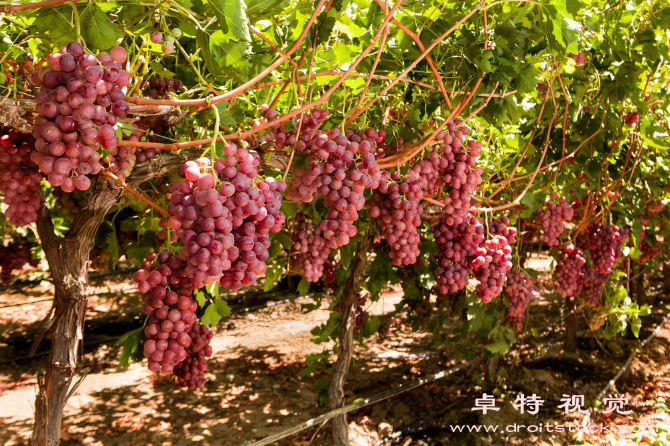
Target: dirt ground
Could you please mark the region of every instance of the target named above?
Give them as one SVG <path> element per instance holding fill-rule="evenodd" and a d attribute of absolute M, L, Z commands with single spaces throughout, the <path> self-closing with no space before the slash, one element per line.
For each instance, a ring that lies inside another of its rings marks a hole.
<path fill-rule="evenodd" d="M 304 314 L 299 308 L 309 297 L 253 312 L 240 312 L 221 322 L 212 343 L 214 354 L 210 361 L 204 386 L 196 391 L 180 390 L 173 378 L 151 374 L 144 364 L 134 364 L 125 372 L 116 361 L 121 348 L 114 346 L 115 340 L 102 342 L 140 324 L 140 307 L 131 283 L 122 276 L 102 277 L 94 281 L 96 295 L 89 302 L 84 365 L 88 375 L 65 409 L 62 445 L 246 445 L 327 412 L 317 404 L 316 381 L 328 377 L 325 368 L 308 377 L 299 377 L 306 354 L 320 352 L 331 345 L 313 345 L 310 331 L 328 318 L 326 299 L 319 310 Z M 528 335 L 500 363 L 495 391 L 497 411 L 484 414 L 471 410 L 484 391 L 484 367 L 480 364 L 348 415 L 352 445 L 373 445 L 395 432 L 400 436 L 385 444 L 418 445 L 560 445 L 591 444 L 595 445 L 666 444 L 656 438 L 670 431 L 670 405 L 663 405 L 661 398 L 670 403 L 670 326 L 666 324 L 652 341 L 635 356 L 628 369 L 606 394 L 624 394 L 629 400 L 626 408 L 631 414 L 590 419 L 586 427 L 609 426 L 610 432 L 583 435 L 541 432 L 508 432 L 513 425 L 581 424 L 585 416 L 577 412 L 566 416 L 557 407 L 563 394 L 584 395 L 586 400 L 593 399 L 617 373 L 639 341 L 629 336 L 612 343 L 600 343 L 586 330 L 580 331 L 576 353 L 563 353 L 560 343 L 550 345 L 531 358 L 520 358 L 519 349 L 527 352 L 561 334 L 561 301 L 550 281 L 548 258 L 534 256 L 528 266 L 541 272 L 541 296 L 531 303 L 530 320 L 552 320 L 535 337 Z M 36 374 L 43 369 L 46 357 L 2 363 L 25 355 L 51 304 L 47 301 L 12 307 L 2 306 L 47 298 L 51 290 L 46 286 L 4 289 L 0 297 L 0 445 L 25 445 L 32 429 Z M 399 324 L 386 339 L 376 336 L 356 346 L 356 357 L 346 384 L 347 403 L 415 381 L 462 363 L 456 351 L 464 344 L 435 347 L 429 334 L 414 333 L 407 325 Z M 281 445 L 330 445 L 327 423 L 279 441 Z M 645 339 L 670 311 L 670 300 L 658 299 L 651 314 L 644 322 L 640 337 Z M 519 393 L 539 395 L 545 402 L 536 415 L 521 414 L 511 406 Z M 401 298 L 400 290 L 389 290 L 368 312 L 386 315 Z M 497 432 L 467 432 L 478 425 L 497 426 Z M 409 432 L 402 431 L 432 414 L 436 416 Z M 633 435 L 634 426 L 641 426 L 647 433 Z M 461 403 L 447 411 L 443 408 L 456 401 Z M 476 395 L 461 400 L 471 390 Z M 466 432 L 457 431 L 462 424 Z"/>

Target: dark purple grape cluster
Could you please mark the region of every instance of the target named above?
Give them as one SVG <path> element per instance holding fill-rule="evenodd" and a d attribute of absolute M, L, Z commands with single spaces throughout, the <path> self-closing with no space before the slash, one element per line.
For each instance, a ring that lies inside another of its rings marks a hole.
<path fill-rule="evenodd" d="M 366 204 L 371 217 L 376 218 L 377 225 L 381 228 L 382 235 L 388 243 L 391 249 L 389 254 L 394 265 L 407 265 L 414 264 L 419 254 L 420 237 L 417 229 L 421 223 L 422 208 L 420 202 L 423 197 L 423 180 L 411 169 L 410 173 L 403 178 L 397 171 L 389 175 L 387 171 L 382 172 L 382 182 L 371 198 Z"/>
<path fill-rule="evenodd" d="M 148 253 L 142 266 L 133 276 L 145 304 L 143 312 L 150 317 L 144 331 L 147 338 L 144 345 L 144 355 L 149 360 L 148 367 L 152 372 L 173 373 L 175 366 L 187 357 L 187 349 L 191 343 L 190 331 L 197 318 L 195 314 L 197 303 L 192 299 L 193 281 L 186 273 L 186 264 L 177 256 L 162 250 L 157 256 L 153 253 Z"/>
<path fill-rule="evenodd" d="M 523 331 L 523 320 L 528 303 L 539 293 L 539 288 L 535 286 L 536 279 L 521 270 L 508 271 L 506 284 L 504 291 L 508 298 L 508 308 L 506 314 L 506 318 L 518 334 Z"/>
<path fill-rule="evenodd" d="M 627 231 L 619 229 L 616 225 L 603 224 L 598 222 L 593 222 L 588 228 L 586 232 L 586 246 L 590 252 L 594 270 L 596 273 L 609 275 L 613 267 L 618 261 L 622 255 L 622 246 L 627 237 Z"/>
<path fill-rule="evenodd" d="M 638 260 L 640 264 L 644 264 L 649 260 L 653 260 L 657 255 L 661 253 L 661 248 L 657 247 L 653 247 L 646 242 L 645 235 L 645 229 L 643 228 L 641 232 L 641 241 L 639 245 L 639 249 L 642 253 Z"/>
<path fill-rule="evenodd" d="M 476 288 L 476 295 L 483 303 L 488 303 L 501 292 L 506 280 L 507 272 L 512 269 L 512 245 L 515 240 L 516 228 L 508 227 L 509 221 L 505 215 L 498 221 L 489 219 L 484 226 L 488 229 L 489 237 L 477 250 L 476 257 L 472 262 L 472 274 L 480 282 Z"/>
<path fill-rule="evenodd" d="M 178 378 L 180 386 L 192 390 L 196 388 L 201 387 L 204 379 L 204 372 L 207 368 L 206 358 L 212 357 L 212 348 L 210 342 L 214 334 L 205 326 L 196 322 L 189 334 L 191 341 L 187 351 L 188 356 L 174 368 L 174 373 Z"/>
<path fill-rule="evenodd" d="M 354 313 L 355 317 L 354 324 L 354 331 L 353 333 L 355 339 L 358 335 L 367 318 L 367 312 L 365 309 L 365 305 L 368 299 L 362 295 L 355 301 Z M 334 307 L 334 311 L 341 313 L 343 309 L 342 308 L 342 303 L 341 301 Z"/>
<path fill-rule="evenodd" d="M 462 290 L 467 286 L 473 259 L 486 251 L 479 248 L 485 241 L 485 227 L 473 217 L 466 221 L 458 224 L 447 225 L 447 215 L 442 215 L 440 221 L 431 228 L 438 250 L 438 266 L 436 271 L 437 293 L 444 295 Z"/>
<path fill-rule="evenodd" d="M 0 276 L 3 284 L 7 285 L 11 283 L 13 271 L 21 270 L 27 263 L 34 267 L 38 265 L 40 259 L 33 259 L 31 251 L 34 245 L 31 242 L 24 241 L 10 243 L 6 246 L 0 244 Z"/>
<path fill-rule="evenodd" d="M 322 276 L 324 272 L 324 266 L 329 256 L 330 250 L 327 246 L 327 240 L 323 237 L 321 228 L 305 215 L 301 213 L 295 215 L 293 229 L 291 233 L 292 247 L 291 262 L 292 268 L 302 274 L 308 282 L 317 282 Z"/>
<path fill-rule="evenodd" d="M 586 262 L 586 258 L 582 249 L 569 245 L 563 251 L 561 255 L 561 260 L 556 264 L 554 272 L 558 282 L 558 289 L 560 294 L 564 297 L 573 297 L 581 293 L 584 285 L 584 280 L 583 269 Z"/>
<path fill-rule="evenodd" d="M 583 268 L 583 286 L 581 295 L 581 299 L 584 304 L 591 307 L 598 307 L 599 305 L 600 298 L 604 290 L 604 287 L 609 277 L 609 273 L 603 274 L 596 270 L 595 266 L 586 263 Z"/>
<path fill-rule="evenodd" d="M 178 79 L 165 79 L 154 76 L 148 80 L 149 88 L 144 91 L 144 95 L 154 99 L 168 99 L 172 96 L 171 92 L 178 93 L 179 91 L 184 89 L 184 85 L 182 81 Z"/>
<path fill-rule="evenodd" d="M 114 128 L 119 118 L 127 115 L 129 111 L 122 88 L 129 84 L 130 76 L 122 65 L 126 58 L 126 50 L 120 47 L 112 47 L 109 54 L 101 53 L 97 56 L 86 52 L 79 42 L 69 42 L 67 46 L 49 57 L 49 65 L 32 73 L 30 79 L 36 85 L 41 87 L 35 98 L 38 115 L 32 133 L 36 140 L 31 159 L 47 177 L 51 185 L 60 187 L 67 193 L 76 189 L 85 190 L 90 187 L 89 174 L 96 174 L 101 170 L 99 148 L 111 151 L 117 148 L 118 142 Z"/>
<path fill-rule="evenodd" d="M 536 211 L 539 217 L 541 226 L 541 240 L 549 246 L 560 246 L 559 237 L 565 230 L 565 226 L 564 222 L 572 220 L 573 216 L 573 207 L 567 203 L 564 197 L 560 197 L 558 203 L 550 200 L 540 209 Z M 557 200 L 557 195 L 555 192 L 550 195 L 553 200 Z"/>
<path fill-rule="evenodd" d="M 7 208 L 4 213 L 9 223 L 18 226 L 24 226 L 36 222 L 38 218 L 38 212 L 41 204 L 40 193 L 40 183 L 43 177 L 30 158 L 30 154 L 33 153 L 35 140 L 31 135 L 24 135 L 11 129 L 0 128 L 0 190 L 4 195 L 3 201 Z"/>

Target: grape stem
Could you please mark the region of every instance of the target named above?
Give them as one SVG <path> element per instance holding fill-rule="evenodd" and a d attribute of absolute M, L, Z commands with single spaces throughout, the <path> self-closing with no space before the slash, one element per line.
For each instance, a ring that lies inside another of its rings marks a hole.
<path fill-rule="evenodd" d="M 258 31 L 256 31 L 253 27 L 249 26 L 250 32 L 260 38 L 269 45 L 270 45 L 272 49 L 276 51 L 283 56 L 287 53 L 282 51 L 279 47 Z M 298 64 L 290 58 L 286 60 L 297 70 L 298 68 Z"/>
<path fill-rule="evenodd" d="M 471 211 L 488 213 L 506 209 L 513 207 L 519 204 L 527 192 L 534 181 L 541 167 L 548 149 L 548 147 L 550 142 L 551 130 L 557 115 L 557 109 L 555 112 L 550 122 L 548 127 L 546 140 L 542 155 L 535 170 L 523 191 L 519 194 L 515 200 L 507 204 L 491 208 L 470 208 Z"/>
<path fill-rule="evenodd" d="M 208 83 L 204 79 L 201 74 L 199 69 L 195 65 L 191 59 L 177 40 L 173 41 L 180 51 L 187 60 L 194 71 L 198 77 L 199 81 L 211 91 L 214 95 L 218 95 L 218 92 Z M 205 99 L 205 105 L 209 106 L 213 103 L 213 99 L 211 96 Z"/>
<path fill-rule="evenodd" d="M 138 192 L 132 188 L 124 181 L 119 178 L 114 174 L 108 171 L 103 171 L 103 175 L 111 179 L 128 191 L 130 194 L 144 202 L 156 210 L 164 216 L 167 217 L 170 215 L 165 210 L 152 201 L 148 199 Z"/>
<path fill-rule="evenodd" d="M 65 3 L 68 4 L 72 7 L 75 25 L 76 36 L 76 40 L 79 42 L 82 40 L 81 37 L 80 16 L 76 5 L 74 1 L 70 0 L 69 0 Z"/>
<path fill-rule="evenodd" d="M 219 132 L 219 128 L 220 120 L 218 108 L 213 103 L 210 107 L 212 108 L 215 116 L 215 121 L 214 132 L 210 149 L 211 162 L 213 163 L 216 159 L 216 142 L 218 138 Z"/>

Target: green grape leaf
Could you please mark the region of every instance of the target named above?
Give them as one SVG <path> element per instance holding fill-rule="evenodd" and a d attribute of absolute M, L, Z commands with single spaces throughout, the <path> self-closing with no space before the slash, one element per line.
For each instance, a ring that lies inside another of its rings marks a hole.
<path fill-rule="evenodd" d="M 107 15 L 98 7 L 94 3 L 90 3 L 80 15 L 81 31 L 82 39 L 85 41 L 87 46 L 101 50 L 106 50 L 114 46 L 117 40 L 123 37 L 123 35 L 119 28 L 112 23 Z"/>
<path fill-rule="evenodd" d="M 207 0 L 219 23 L 219 27 L 223 34 L 222 42 L 228 42 L 231 38 L 235 40 L 242 40 L 247 42 L 251 41 L 249 29 L 249 25 L 246 13 L 247 6 L 243 0 Z"/>
<path fill-rule="evenodd" d="M 128 369 L 131 360 L 137 361 L 141 361 L 143 356 L 142 351 L 139 347 L 144 337 L 144 328 L 142 327 L 137 328 L 137 329 L 127 332 L 116 342 L 115 346 L 123 346 L 122 351 L 119 357 L 119 361 L 125 371 Z"/>

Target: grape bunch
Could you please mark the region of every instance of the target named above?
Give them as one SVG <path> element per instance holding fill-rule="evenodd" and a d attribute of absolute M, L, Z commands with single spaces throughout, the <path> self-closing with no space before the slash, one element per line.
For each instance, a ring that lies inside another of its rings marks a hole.
<path fill-rule="evenodd" d="M 219 280 L 222 286 L 235 290 L 254 283 L 259 275 L 264 273 L 270 244 L 269 231 L 279 232 L 286 218 L 280 211 L 282 194 L 286 187 L 285 181 L 268 178 L 254 186 L 252 182 L 258 174 L 257 168 L 261 160 L 257 153 L 239 147 L 234 143 L 227 143 L 224 147 L 225 158 L 219 158 L 212 167 L 210 160 L 205 158 L 187 162 L 178 174 L 184 179 L 170 183 L 171 203 L 168 207 L 168 225 L 184 244 L 180 253 L 181 259 L 189 264 L 185 268 L 186 274 L 193 279 L 195 289 Z"/>
<path fill-rule="evenodd" d="M 588 227 L 586 234 L 586 246 L 590 252 L 594 270 L 600 274 L 610 274 L 614 265 L 615 265 L 622 255 L 622 247 L 623 243 L 627 237 L 627 231 L 619 229 L 617 226 L 595 222 Z"/>
<path fill-rule="evenodd" d="M 147 96 L 153 99 L 168 99 L 172 96 L 170 90 L 176 93 L 184 89 L 184 85 L 182 81 L 178 79 L 164 79 L 154 76 L 148 80 L 149 88 L 142 93 Z"/>
<path fill-rule="evenodd" d="M 490 219 L 485 223 L 491 237 L 484 241 L 483 245 L 476 250 L 476 257 L 472 262 L 472 274 L 480 282 L 476 287 L 476 295 L 483 303 L 488 303 L 501 292 L 506 280 L 507 272 L 512 269 L 512 246 L 516 232 L 516 228 L 508 227 L 509 222 L 508 218 L 504 216 L 498 221 Z"/>
<path fill-rule="evenodd" d="M 646 203 L 646 208 L 645 213 L 648 217 L 649 216 L 655 215 L 659 213 L 665 208 L 665 204 L 659 200 L 653 200 Z"/>
<path fill-rule="evenodd" d="M 56 207 L 62 211 L 65 215 L 65 217 L 68 221 L 73 222 L 75 217 L 78 215 L 81 210 L 78 204 L 83 197 L 77 195 L 80 195 L 76 192 L 70 193 L 66 193 L 59 189 L 54 189 L 53 194 L 56 198 Z"/>
<path fill-rule="evenodd" d="M 330 256 L 324 263 L 323 274 L 323 280 L 325 287 L 329 289 L 334 292 L 338 290 L 337 279 L 337 275 L 336 270 L 339 262 L 332 257 L 334 256 Z"/>
<path fill-rule="evenodd" d="M 557 246 L 560 244 L 559 239 L 560 235 L 565 231 L 565 221 L 570 221 L 573 217 L 573 210 L 572 206 L 568 204 L 564 197 L 560 197 L 558 204 L 551 200 L 545 203 L 544 207 L 536 211 L 540 219 L 541 229 L 541 235 L 540 240 L 550 246 Z M 558 195 L 552 192 L 551 197 L 555 201 Z"/>
<path fill-rule="evenodd" d="M 467 286 L 471 267 L 471 259 L 475 258 L 478 252 L 485 253 L 479 249 L 485 240 L 485 227 L 473 217 L 466 221 L 458 224 L 447 225 L 448 216 L 444 213 L 438 223 L 431 227 L 438 250 L 438 266 L 435 273 L 438 293 L 444 295 L 462 290 Z"/>
<path fill-rule="evenodd" d="M 523 332 L 523 319 L 527 306 L 534 296 L 539 293 L 539 288 L 535 287 L 536 279 L 521 270 L 508 271 L 507 282 L 504 291 L 508 298 L 508 308 L 506 313 L 506 317 L 517 333 Z"/>
<path fill-rule="evenodd" d="M 107 270 L 109 262 L 111 258 L 109 251 L 104 250 L 98 246 L 94 246 L 89 253 L 89 265 L 90 269 L 95 270 Z"/>
<path fill-rule="evenodd" d="M 640 116 L 639 112 L 635 111 L 633 112 L 629 112 L 624 115 L 623 119 L 626 126 L 634 126 L 638 124 L 639 122 Z"/>
<path fill-rule="evenodd" d="M 49 57 L 49 65 L 31 73 L 31 81 L 41 88 L 35 98 L 38 115 L 33 128 L 33 136 L 37 139 L 30 159 L 36 164 L 52 186 L 59 186 L 66 192 L 89 189 L 90 183 L 89 174 L 96 174 L 101 170 L 99 148 L 114 152 L 118 143 L 114 128 L 119 118 L 127 115 L 129 111 L 122 88 L 129 84 L 130 76 L 122 65 L 126 58 L 126 49 L 114 46 L 109 53 L 101 53 L 97 56 L 84 52 L 83 46 L 77 42 L 69 42 L 67 46 Z"/>
<path fill-rule="evenodd" d="M 657 255 L 661 253 L 661 248 L 657 247 L 653 247 L 646 242 L 645 236 L 645 232 L 644 227 L 641 232 L 641 242 L 638 248 L 642 251 L 642 255 L 639 258 L 639 263 L 642 264 L 649 260 L 653 260 Z"/>
<path fill-rule="evenodd" d="M 609 273 L 603 274 L 597 271 L 595 265 L 585 264 L 583 270 L 583 287 L 581 297 L 584 304 L 588 306 L 595 307 L 599 306 L 599 301 L 604 289 L 605 284 L 609 277 Z"/>
<path fill-rule="evenodd" d="M 13 271 L 20 270 L 27 264 L 34 267 L 39 263 L 39 259 L 33 259 L 31 251 L 33 244 L 25 241 L 13 242 L 6 246 L 0 245 L 0 277 L 2 280 L 3 284 L 7 285 L 11 283 Z"/>
<path fill-rule="evenodd" d="M 134 146 L 122 146 L 120 147 L 114 147 L 107 156 L 107 160 L 109 164 L 109 171 L 113 173 L 122 180 L 125 180 L 131 172 L 137 161 L 137 157 L 136 153 L 142 150 Z M 142 124 L 134 123 L 132 124 L 133 132 L 129 135 L 123 134 L 121 139 L 129 141 L 138 141 L 142 135 Z"/>
<path fill-rule="evenodd" d="M 366 296 L 362 295 L 355 301 L 354 314 L 354 330 L 353 335 L 355 339 L 359 335 L 360 330 L 365 323 L 367 316 L 367 312 L 365 309 L 365 305 L 367 301 Z M 341 301 L 334 307 L 334 311 L 341 313 L 343 310 Z"/>
<path fill-rule="evenodd" d="M 144 355 L 149 360 L 148 367 L 152 372 L 173 373 L 174 367 L 187 357 L 187 349 L 191 343 L 190 331 L 197 318 L 195 314 L 198 305 L 192 298 L 193 280 L 186 275 L 186 264 L 177 256 L 162 250 L 158 255 L 148 253 L 140 269 L 134 273 L 133 278 L 145 304 L 143 310 L 146 315 L 150 317 L 144 331 L 147 338 L 144 344 Z"/>
<path fill-rule="evenodd" d="M 423 194 L 422 188 L 423 184 L 421 178 L 412 171 L 402 179 L 400 173 L 396 171 L 390 174 L 391 183 L 383 182 L 373 194 L 371 199 L 366 203 L 371 217 L 376 218 L 377 224 L 381 229 L 382 235 L 387 241 L 391 249 L 389 254 L 394 265 L 407 265 L 414 264 L 419 254 L 420 237 L 417 229 L 421 223 L 421 214 L 423 210 L 420 204 Z M 382 178 L 386 179 L 388 172 L 382 172 Z"/>
<path fill-rule="evenodd" d="M 580 66 L 586 63 L 586 61 L 585 54 L 581 51 L 577 53 L 579 54 L 569 54 L 568 57 L 569 57 L 575 61 L 575 66 Z"/>
<path fill-rule="evenodd" d="M 586 263 L 586 258 L 582 249 L 569 245 L 564 250 L 561 255 L 561 261 L 556 264 L 554 272 L 558 282 L 559 293 L 564 297 L 573 297 L 581 293 L 584 285 L 584 279 L 583 270 Z"/>
<path fill-rule="evenodd" d="M 327 240 L 323 237 L 321 228 L 305 215 L 301 213 L 295 215 L 294 223 L 294 228 L 291 234 L 291 239 L 293 243 L 291 261 L 293 268 L 303 275 L 308 282 L 316 282 L 324 275 L 324 266 L 327 262 L 330 250 L 327 246 Z"/>
<path fill-rule="evenodd" d="M 17 226 L 24 226 L 36 222 L 38 218 L 38 212 L 41 204 L 40 193 L 40 184 L 42 176 L 35 165 L 30 159 L 30 155 L 34 150 L 35 139 L 30 135 L 24 135 L 11 129 L 0 128 L 0 189 L 4 195 L 4 203 L 7 207 L 5 215 L 10 223 Z"/>
<path fill-rule="evenodd" d="M 212 357 L 212 348 L 210 342 L 214 334 L 205 326 L 195 322 L 189 334 L 191 341 L 187 351 L 187 357 L 174 368 L 174 373 L 178 378 L 180 386 L 192 390 L 201 386 L 204 379 L 204 372 L 207 368 L 206 358 Z"/>
<path fill-rule="evenodd" d="M 318 130 L 321 125 L 328 117 L 328 112 L 324 109 L 314 109 L 309 112 L 305 112 L 302 116 L 302 121 L 295 117 L 287 122 L 276 124 L 271 127 L 271 131 L 274 136 L 273 138 L 278 149 L 282 149 L 287 146 L 291 147 L 295 146 L 298 151 L 305 151 L 309 143 L 314 141 L 318 134 Z M 285 115 L 279 115 L 277 111 L 273 109 L 269 109 L 266 113 L 266 118 L 272 120 Z M 296 134 L 300 126 L 300 135 Z M 293 126 L 289 130 L 285 129 L 289 126 Z"/>

